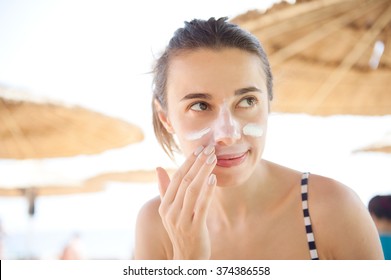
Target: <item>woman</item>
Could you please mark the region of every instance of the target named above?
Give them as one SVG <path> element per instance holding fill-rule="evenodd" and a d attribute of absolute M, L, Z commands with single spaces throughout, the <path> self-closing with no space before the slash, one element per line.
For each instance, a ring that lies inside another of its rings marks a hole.
<path fill-rule="evenodd" d="M 387 260 L 391 260 L 391 195 L 376 195 L 370 199 L 368 205 L 368 209 L 371 216 L 374 222 L 379 234 L 382 247 L 384 254 L 384 258 Z"/>
<path fill-rule="evenodd" d="M 376 230 L 366 208 L 350 189 L 331 179 L 290 169 L 262 159 L 266 136 L 269 104 L 272 99 L 272 76 L 265 52 L 255 37 L 223 18 L 216 20 L 212 18 L 207 21 L 194 20 L 177 30 L 163 54 L 158 60 L 154 70 L 154 91 L 153 106 L 155 135 L 170 156 L 178 148 L 186 156 L 186 160 L 171 179 L 163 168 L 157 168 L 160 196 L 148 202 L 141 210 L 137 221 L 135 259 L 382 259 L 382 252 Z"/>

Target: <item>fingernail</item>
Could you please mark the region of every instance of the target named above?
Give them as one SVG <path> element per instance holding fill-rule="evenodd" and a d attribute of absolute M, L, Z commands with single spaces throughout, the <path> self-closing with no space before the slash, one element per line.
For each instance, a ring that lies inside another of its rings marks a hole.
<path fill-rule="evenodd" d="M 208 155 L 212 153 L 214 149 L 214 146 L 213 145 L 209 145 L 205 148 L 204 153 L 206 155 Z"/>
<path fill-rule="evenodd" d="M 217 155 L 214 154 L 210 155 L 206 161 L 207 164 L 211 164 L 214 163 L 215 159 L 216 161 L 216 156 Z"/>
<path fill-rule="evenodd" d="M 204 147 L 203 146 L 199 146 L 199 148 L 198 146 L 194 152 L 194 155 L 197 156 L 201 153 Z"/>
<path fill-rule="evenodd" d="M 211 174 L 209 177 L 208 182 L 209 185 L 214 185 L 216 182 L 216 175 L 215 174 Z"/>

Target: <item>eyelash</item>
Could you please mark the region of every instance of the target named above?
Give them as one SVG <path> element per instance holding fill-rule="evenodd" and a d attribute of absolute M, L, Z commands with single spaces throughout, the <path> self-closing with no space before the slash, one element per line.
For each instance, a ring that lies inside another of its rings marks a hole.
<path fill-rule="evenodd" d="M 193 111 L 197 113 L 206 111 L 211 110 L 211 105 L 208 104 L 208 103 L 201 101 L 197 101 L 199 102 L 195 102 L 189 105 L 188 109 Z M 241 109 L 249 109 L 253 108 L 257 103 L 258 105 L 258 99 L 254 96 L 248 96 L 243 98 L 237 103 L 239 104 L 245 100 L 251 100 L 252 104 L 247 107 L 238 107 Z M 205 105 L 207 108 L 204 110 L 193 110 L 192 107 L 198 104 L 201 105 Z"/>
<path fill-rule="evenodd" d="M 258 99 L 254 96 L 247 96 L 245 97 L 238 102 L 239 105 L 242 101 L 246 100 L 250 101 L 248 100 L 251 100 L 252 104 L 247 107 L 242 107 L 242 109 L 249 109 L 253 108 L 257 103 L 258 105 Z"/>
<path fill-rule="evenodd" d="M 199 101 L 200 102 L 195 102 L 189 105 L 189 110 L 191 110 L 195 112 L 201 112 L 205 111 L 210 110 L 210 105 L 205 102 Z M 198 104 L 199 104 L 206 105 L 207 107 L 207 109 L 205 110 L 193 110 L 192 107 Z"/>

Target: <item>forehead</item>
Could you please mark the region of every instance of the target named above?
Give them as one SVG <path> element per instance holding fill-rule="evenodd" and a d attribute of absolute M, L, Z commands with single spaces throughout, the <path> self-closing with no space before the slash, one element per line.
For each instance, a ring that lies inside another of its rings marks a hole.
<path fill-rule="evenodd" d="M 209 49 L 200 49 L 180 52 L 170 59 L 167 76 L 167 92 L 181 93 L 185 94 L 191 92 L 207 92 L 211 93 L 218 92 L 232 92 L 240 88 L 254 86 L 267 93 L 266 78 L 260 58 L 255 54 L 235 48 L 224 48 L 219 50 Z"/>

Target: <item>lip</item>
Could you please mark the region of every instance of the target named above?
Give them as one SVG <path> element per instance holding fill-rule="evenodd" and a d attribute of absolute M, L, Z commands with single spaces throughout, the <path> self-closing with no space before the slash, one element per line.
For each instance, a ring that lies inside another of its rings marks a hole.
<path fill-rule="evenodd" d="M 217 158 L 217 166 L 227 168 L 237 166 L 243 163 L 245 159 L 246 159 L 248 155 L 248 151 L 242 153 L 218 155 Z"/>

